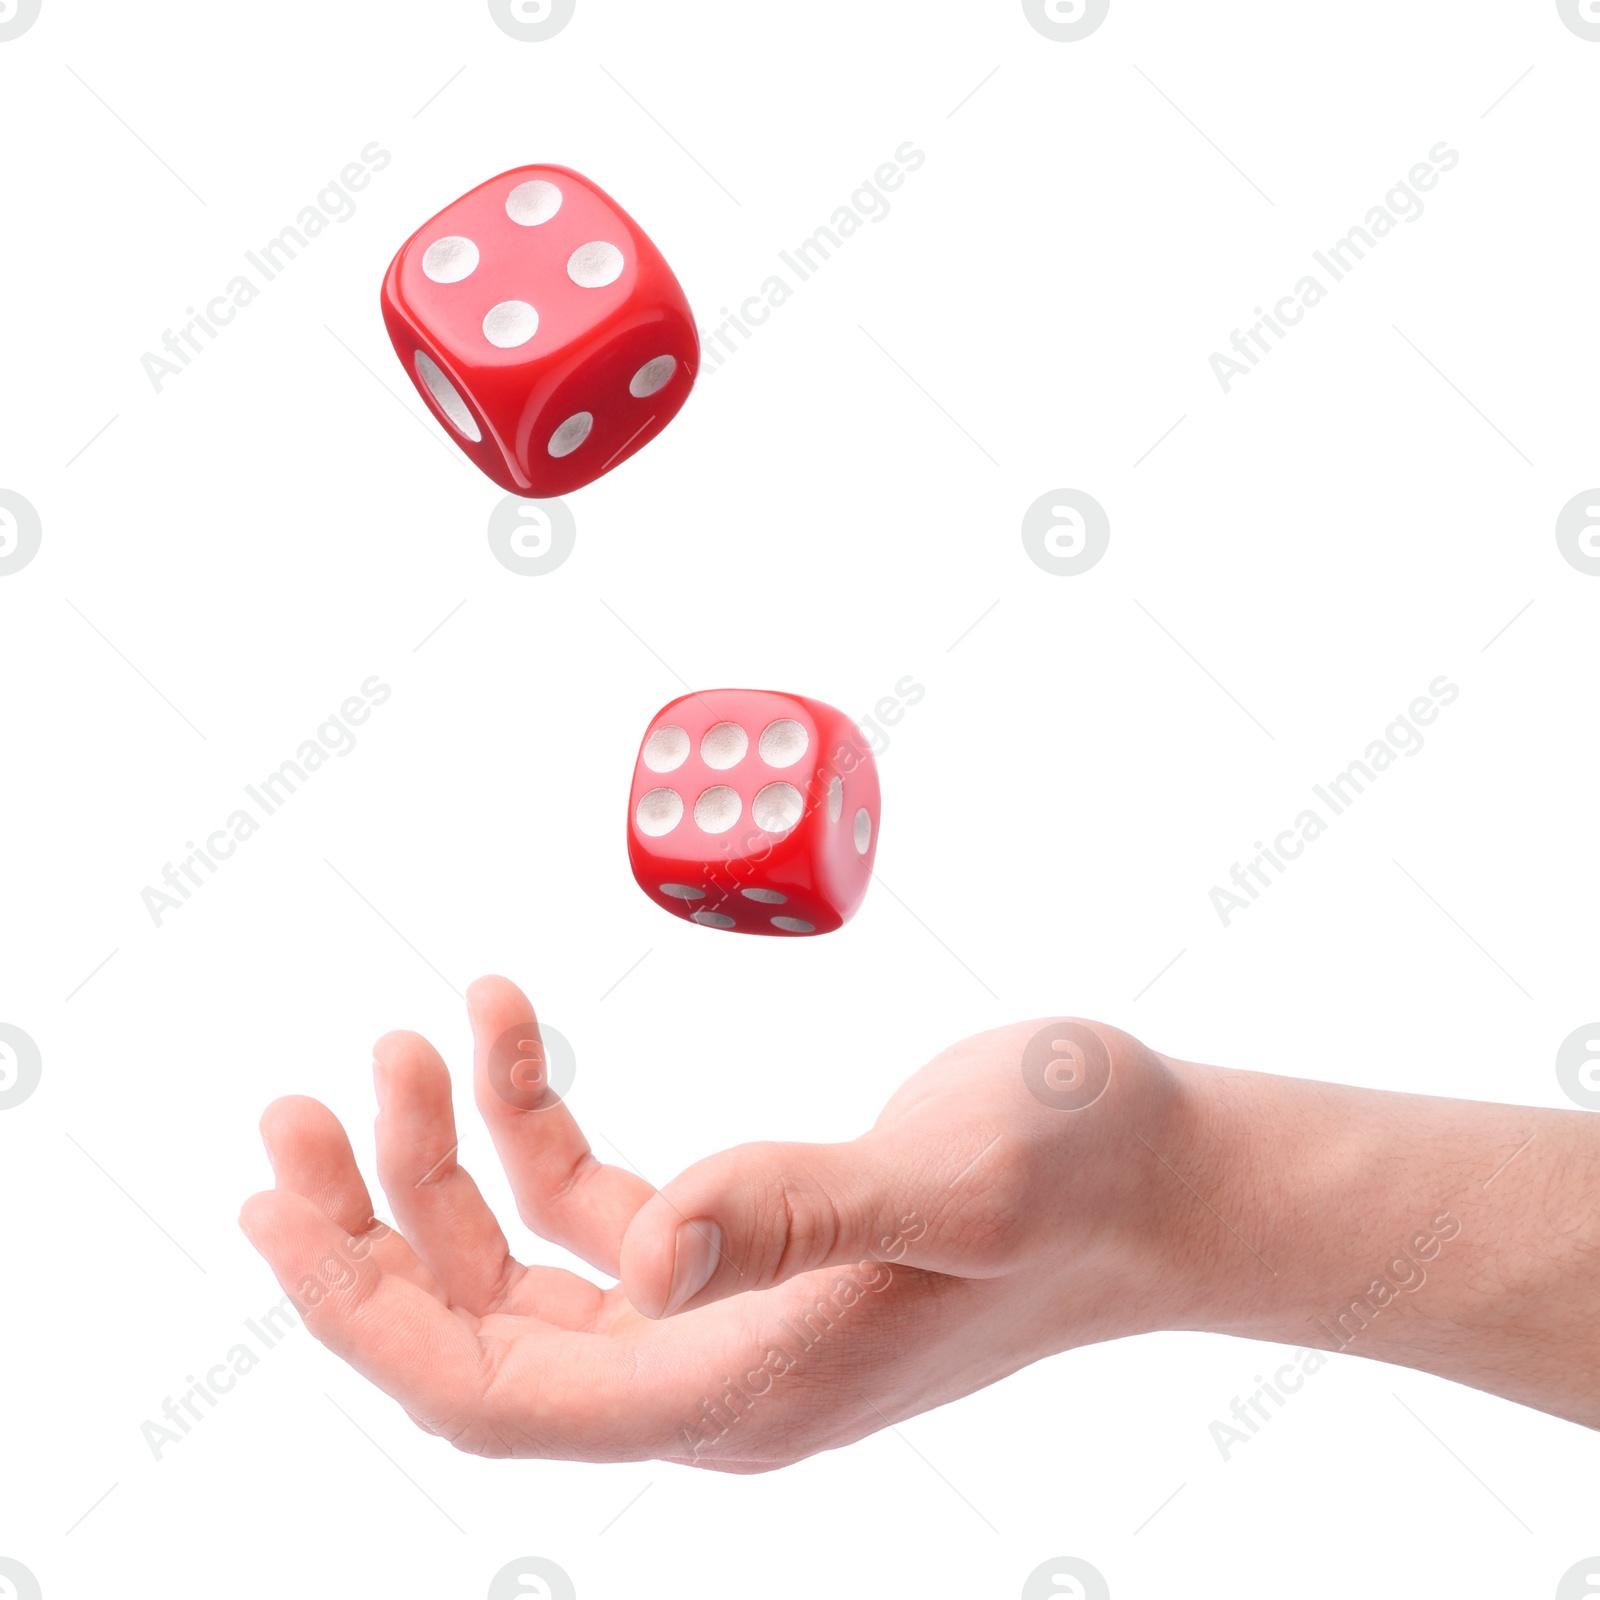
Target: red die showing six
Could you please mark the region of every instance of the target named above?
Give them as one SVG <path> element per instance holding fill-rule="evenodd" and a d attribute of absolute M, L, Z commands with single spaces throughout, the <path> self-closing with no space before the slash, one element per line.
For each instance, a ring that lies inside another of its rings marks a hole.
<path fill-rule="evenodd" d="M 635 877 L 646 893 L 666 910 L 702 925 L 756 934 L 812 934 L 836 930 L 856 911 L 867 889 L 877 842 L 880 796 L 876 765 L 852 718 L 814 699 L 766 691 L 726 689 L 688 695 L 666 705 L 651 722 L 636 762 L 629 807 L 629 855 Z"/>
<path fill-rule="evenodd" d="M 697 373 L 700 344 L 688 302 L 671 269 L 642 229 L 598 187 L 564 166 L 528 166 L 504 173 L 464 195 L 417 231 L 398 251 L 383 281 L 382 310 L 391 341 L 414 383 L 464 453 L 496 483 L 514 494 L 540 498 L 565 494 L 597 478 L 638 450 L 665 427 L 685 401 Z"/>

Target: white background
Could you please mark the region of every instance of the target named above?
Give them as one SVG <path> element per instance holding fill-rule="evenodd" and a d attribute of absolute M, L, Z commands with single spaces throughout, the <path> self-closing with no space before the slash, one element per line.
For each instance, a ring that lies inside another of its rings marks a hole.
<path fill-rule="evenodd" d="M 1052 43 L 1012 4 L 806 8 L 588 0 L 554 41 L 517 43 L 479 5 L 291 8 L 45 4 L 36 26 L 0 48 L 4 303 L 0 483 L 39 509 L 42 551 L 0 586 L 4 747 L 0 1017 L 39 1043 L 41 1087 L 0 1119 L 1 1553 L 29 1566 L 45 1594 L 478 1595 L 513 1556 L 558 1560 L 583 1595 L 1016 1594 L 1039 1562 L 1074 1554 L 1125 1595 L 1545 1594 L 1596 1546 L 1594 1437 L 1579 1428 L 1407 1370 L 1336 1360 L 1226 1464 L 1207 1430 L 1280 1354 L 1228 1338 L 1157 1336 L 1067 1355 L 863 1443 L 766 1477 L 469 1459 L 432 1440 L 298 1329 L 158 1463 L 139 1430 L 280 1294 L 233 1222 L 241 1199 L 269 1181 L 254 1123 L 272 1096 L 310 1091 L 342 1115 L 370 1172 L 370 1041 L 415 1026 L 465 1066 L 464 985 L 484 970 L 515 976 L 578 1052 L 572 1103 L 602 1153 L 661 1181 L 703 1154 L 753 1137 L 848 1137 L 937 1048 L 1002 1020 L 1066 1012 L 1102 1017 L 1190 1059 L 1441 1094 L 1557 1106 L 1556 1045 L 1596 1014 L 1596 579 L 1561 559 L 1556 513 L 1597 480 L 1594 182 L 1599 49 L 1564 26 L 1555 5 L 1114 5 L 1092 38 Z M 658 241 L 708 328 L 910 139 L 927 161 L 632 462 L 571 498 L 578 547 L 552 575 L 519 577 L 493 559 L 484 530 L 501 493 L 460 459 L 403 378 L 377 316 L 382 269 L 418 223 L 484 177 L 529 160 L 569 163 L 607 187 Z M 689 685 L 788 688 L 864 714 L 909 673 L 926 689 L 882 752 L 881 880 L 847 929 L 817 941 L 738 940 L 667 918 L 631 884 L 623 825 L 632 756 L 650 714 Z M 1224 929 L 1207 893 L 1442 673 L 1460 698 L 1261 900 Z M 1259 368 L 1224 396 L 1207 359 L 1444 139 L 1460 163 Z M 139 895 L 374 673 L 393 697 L 313 781 L 158 929 Z M 139 361 L 375 139 L 394 159 L 329 229 L 159 395 Z M 1109 554 L 1078 578 L 1040 571 L 1019 537 L 1026 507 L 1060 486 L 1093 494 L 1111 518 Z M 463 1085 L 463 1157 L 514 1229 L 514 1212 Z"/>

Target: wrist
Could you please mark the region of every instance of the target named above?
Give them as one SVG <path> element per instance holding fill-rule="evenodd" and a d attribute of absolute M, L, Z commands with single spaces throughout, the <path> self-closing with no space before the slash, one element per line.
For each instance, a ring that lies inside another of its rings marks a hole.
<path fill-rule="evenodd" d="M 1160 1217 L 1161 1274 L 1167 1287 L 1165 1329 L 1238 1332 L 1241 1318 L 1265 1316 L 1276 1303 L 1281 1274 L 1270 1254 L 1278 1242 L 1270 1229 L 1271 1197 L 1278 1189 L 1269 1124 L 1258 1120 L 1265 1110 L 1254 1084 L 1240 1083 L 1241 1076 L 1210 1066 L 1163 1058 L 1174 1085 L 1172 1112 L 1161 1127 L 1138 1131 L 1150 1202 Z"/>

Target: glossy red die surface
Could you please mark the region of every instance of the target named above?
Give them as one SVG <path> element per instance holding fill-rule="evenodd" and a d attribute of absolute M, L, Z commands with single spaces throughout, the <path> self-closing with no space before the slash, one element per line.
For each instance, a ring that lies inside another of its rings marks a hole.
<path fill-rule="evenodd" d="M 666 261 L 638 224 L 601 189 L 569 168 L 540 165 L 513 169 L 475 188 L 432 218 L 399 249 L 386 274 L 381 296 L 384 320 L 396 353 L 424 401 L 462 451 L 497 484 L 515 494 L 543 498 L 569 493 L 617 466 L 659 433 L 684 404 L 699 368 L 699 340 L 687 299 Z"/>
<path fill-rule="evenodd" d="M 853 915 L 867 890 L 878 837 L 880 792 L 875 760 L 852 719 L 823 701 L 763 690 L 723 689 L 690 694 L 668 704 L 652 719 L 636 759 L 628 812 L 629 855 L 635 878 L 651 900 L 680 918 L 731 931 L 792 937 L 835 930 Z"/>

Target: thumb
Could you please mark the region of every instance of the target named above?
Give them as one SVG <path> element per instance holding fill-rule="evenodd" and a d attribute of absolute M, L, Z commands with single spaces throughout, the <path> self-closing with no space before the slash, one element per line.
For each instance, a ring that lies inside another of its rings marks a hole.
<path fill-rule="evenodd" d="M 634 1307 L 645 1316 L 658 1318 L 831 1265 L 874 1261 L 901 1262 L 929 1224 L 910 1201 L 911 1182 L 881 1141 L 870 1135 L 843 1144 L 761 1143 L 737 1147 L 697 1163 L 650 1198 L 631 1220 L 621 1246 L 621 1284 Z"/>

